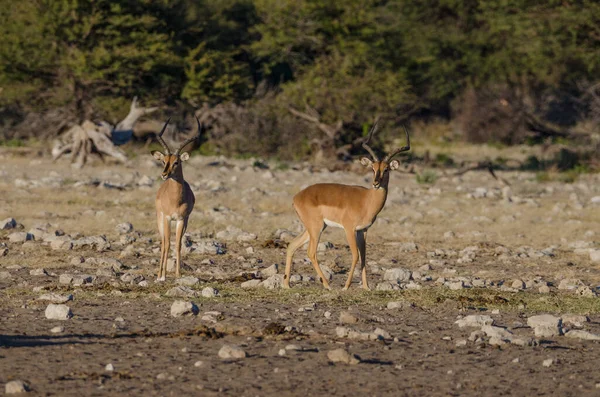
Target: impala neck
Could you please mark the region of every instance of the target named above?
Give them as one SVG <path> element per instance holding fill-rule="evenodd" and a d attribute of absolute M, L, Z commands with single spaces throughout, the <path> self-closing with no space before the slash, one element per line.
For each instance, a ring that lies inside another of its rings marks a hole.
<path fill-rule="evenodd" d="M 389 172 L 383 176 L 380 182 L 378 188 L 372 187 L 369 191 L 371 198 L 370 202 L 374 211 L 374 217 L 381 211 L 385 204 L 387 197 L 388 192 L 389 176 Z"/>
<path fill-rule="evenodd" d="M 174 172 L 170 174 L 168 179 L 171 179 L 179 183 L 184 183 L 183 168 L 181 164 Z"/>

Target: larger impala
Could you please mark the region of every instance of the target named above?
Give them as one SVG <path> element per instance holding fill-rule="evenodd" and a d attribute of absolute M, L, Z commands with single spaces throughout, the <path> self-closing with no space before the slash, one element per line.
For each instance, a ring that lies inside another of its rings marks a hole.
<path fill-rule="evenodd" d="M 372 168 L 374 174 L 371 190 L 361 186 L 354 186 L 331 183 L 323 183 L 312 185 L 296 194 L 293 199 L 293 205 L 306 230 L 288 245 L 286 259 L 286 266 L 284 280 L 284 288 L 290 288 L 289 284 L 293 255 L 298 248 L 308 242 L 308 256 L 325 288 L 331 289 L 318 263 L 316 252 L 321 233 L 328 226 L 344 228 L 352 256 L 352 262 L 348 278 L 343 289 L 350 287 L 360 252 L 362 275 L 362 285 L 364 289 L 369 290 L 366 275 L 365 259 L 366 251 L 366 237 L 367 231 L 385 205 L 388 192 L 389 171 L 399 169 L 399 162 L 391 159 L 399 153 L 410 150 L 410 140 L 408 131 L 405 126 L 407 144 L 386 156 L 380 161 L 372 149 L 368 145 L 377 127 L 377 121 L 370 130 L 367 140 L 362 145 L 373 158 L 362 157 L 361 164 Z"/>
<path fill-rule="evenodd" d="M 185 152 L 181 153 L 182 149 L 190 143 L 199 138 L 203 129 L 198 119 L 196 118 L 198 125 L 198 134 L 187 140 L 173 153 L 162 138 L 164 132 L 170 120 L 167 121 L 161 131 L 157 136 L 159 143 L 163 146 L 165 153 L 158 151 L 152 151 L 153 157 L 163 163 L 164 167 L 161 177 L 165 181 L 160 187 L 156 196 L 156 205 L 158 229 L 161 237 L 161 257 L 158 274 L 157 281 L 166 281 L 167 263 L 170 247 L 170 231 L 171 221 L 176 221 L 176 260 L 175 277 L 180 278 L 181 245 L 183 236 L 187 228 L 188 220 L 195 203 L 195 197 L 188 183 L 184 180 L 182 167 L 182 163 L 189 159 L 189 154 Z"/>

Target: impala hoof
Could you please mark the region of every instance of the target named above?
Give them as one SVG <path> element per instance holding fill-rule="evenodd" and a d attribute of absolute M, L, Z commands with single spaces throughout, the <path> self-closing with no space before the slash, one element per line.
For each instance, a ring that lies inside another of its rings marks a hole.
<path fill-rule="evenodd" d="M 166 277 L 160 277 L 158 278 L 157 278 L 155 282 L 158 283 L 164 282 L 166 281 Z"/>

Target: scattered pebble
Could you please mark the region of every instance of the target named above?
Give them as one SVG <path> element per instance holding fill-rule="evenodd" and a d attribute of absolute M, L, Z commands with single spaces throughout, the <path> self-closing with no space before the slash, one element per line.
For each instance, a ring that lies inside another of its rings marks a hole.
<path fill-rule="evenodd" d="M 45 311 L 45 318 L 52 320 L 66 320 L 70 319 L 73 315 L 70 308 L 63 304 L 49 304 Z"/>
<path fill-rule="evenodd" d="M 199 309 L 193 302 L 185 301 L 175 301 L 172 305 L 170 310 L 171 316 L 175 317 L 179 317 L 187 315 L 196 315 L 199 313 Z"/>
<path fill-rule="evenodd" d="M 219 350 L 218 355 L 220 358 L 225 359 L 238 359 L 245 358 L 247 355 L 245 351 L 241 348 L 239 346 L 233 345 L 223 345 L 221 349 Z"/>
<path fill-rule="evenodd" d="M 328 359 L 332 362 L 339 362 L 348 364 L 353 365 L 359 364 L 361 362 L 359 357 L 355 355 L 350 353 L 344 349 L 340 348 L 341 349 L 336 349 L 328 352 L 327 355 Z"/>
<path fill-rule="evenodd" d="M 23 381 L 19 380 L 12 380 L 14 381 L 7 382 L 5 386 L 5 393 L 8 394 L 14 394 L 25 393 L 29 390 L 27 386 Z"/>

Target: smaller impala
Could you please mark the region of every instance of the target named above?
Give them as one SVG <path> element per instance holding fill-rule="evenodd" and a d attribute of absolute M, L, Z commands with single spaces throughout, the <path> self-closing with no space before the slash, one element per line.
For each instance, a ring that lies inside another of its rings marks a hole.
<path fill-rule="evenodd" d="M 368 189 L 364 187 L 330 183 L 324 183 L 312 185 L 296 194 L 293 199 L 293 205 L 299 218 L 305 227 L 305 231 L 288 245 L 286 259 L 286 266 L 284 280 L 284 288 L 290 288 L 289 284 L 293 255 L 298 248 L 308 242 L 308 248 L 307 253 L 324 287 L 330 289 L 329 284 L 322 271 L 317 261 L 317 247 L 322 231 L 328 226 L 344 228 L 352 256 L 352 262 L 348 278 L 344 287 L 344 291 L 350 287 L 360 252 L 362 275 L 362 285 L 364 289 L 369 290 L 366 275 L 366 237 L 368 228 L 374 223 L 378 214 L 384 207 L 388 193 L 389 171 L 399 169 L 399 162 L 391 159 L 399 153 L 410 150 L 410 140 L 408 130 L 405 129 L 407 144 L 386 156 L 380 161 L 372 149 L 368 145 L 377 127 L 377 121 L 370 130 L 367 140 L 362 145 L 368 152 L 372 158 L 363 157 L 360 162 L 365 166 L 371 167 L 374 173 L 372 189 Z"/>
<path fill-rule="evenodd" d="M 156 196 L 156 205 L 158 229 L 161 237 L 161 257 L 158 274 L 157 281 L 166 281 L 167 264 L 170 248 L 170 234 L 171 220 L 176 222 L 176 263 L 175 274 L 177 278 L 181 277 L 180 267 L 182 238 L 187 228 L 188 220 L 195 203 L 195 197 L 188 183 L 184 180 L 182 167 L 182 163 L 189 159 L 189 154 L 181 151 L 185 146 L 199 138 L 203 129 L 197 117 L 198 127 L 198 135 L 185 141 L 173 154 L 162 137 L 170 119 L 167 121 L 161 131 L 157 136 L 159 143 L 163 146 L 165 153 L 158 151 L 152 151 L 153 157 L 163 163 L 164 167 L 161 177 L 164 181 L 160 187 Z"/>

